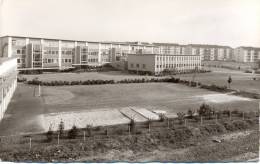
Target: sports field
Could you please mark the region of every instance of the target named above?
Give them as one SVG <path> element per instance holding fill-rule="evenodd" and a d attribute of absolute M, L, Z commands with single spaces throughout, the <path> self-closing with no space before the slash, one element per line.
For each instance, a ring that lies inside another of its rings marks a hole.
<path fill-rule="evenodd" d="M 256 111 L 258 108 L 258 100 L 254 100 L 225 94 L 221 94 L 198 88 L 191 88 L 183 85 L 168 83 L 145 83 L 141 84 L 125 84 L 86 86 L 41 87 L 41 97 L 38 97 L 38 86 L 32 86 L 23 84 L 19 84 L 11 103 L 3 120 L 0 125 L 0 135 L 17 134 L 21 133 L 46 131 L 51 124 L 57 125 L 62 118 L 65 123 L 65 127 L 68 129 L 74 124 L 81 123 L 81 128 L 90 123 L 94 125 L 103 125 L 121 123 L 127 123 L 128 120 L 119 111 L 131 107 L 135 109 L 145 109 L 144 112 L 156 110 L 164 110 L 169 117 L 176 116 L 176 112 L 185 112 L 189 109 L 195 110 L 204 102 L 209 104 L 218 109 L 238 109 L 248 111 Z"/>

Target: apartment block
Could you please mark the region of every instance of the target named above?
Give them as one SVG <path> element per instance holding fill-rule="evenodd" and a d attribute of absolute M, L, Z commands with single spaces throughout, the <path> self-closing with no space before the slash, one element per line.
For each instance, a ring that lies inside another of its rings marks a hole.
<path fill-rule="evenodd" d="M 242 46 L 240 47 L 239 47 L 234 50 L 234 54 L 233 59 L 238 62 L 243 62 L 252 63 L 256 62 L 260 60 L 260 48 L 256 47 L 246 47 Z"/>
<path fill-rule="evenodd" d="M 16 58 L 9 58 L 5 57 L 7 58 L 0 58 L 0 122 L 3 118 L 4 114 L 7 109 L 9 102 L 10 102 L 16 88 L 17 84 L 17 62 Z"/>
<path fill-rule="evenodd" d="M 161 73 L 166 70 L 177 72 L 181 73 L 186 72 L 193 70 L 197 70 L 201 69 L 201 59 L 199 55 L 173 55 L 153 54 L 147 54 L 143 55 L 134 55 L 128 56 L 128 69 L 129 71 L 138 72 L 148 73 L 157 75 Z"/>
<path fill-rule="evenodd" d="M 212 45 L 194 44 L 190 44 L 186 46 L 185 50 L 185 54 L 190 55 L 199 55 L 201 56 L 201 60 L 206 61 L 228 61 L 232 60 L 233 50 L 231 47 L 227 46 Z"/>

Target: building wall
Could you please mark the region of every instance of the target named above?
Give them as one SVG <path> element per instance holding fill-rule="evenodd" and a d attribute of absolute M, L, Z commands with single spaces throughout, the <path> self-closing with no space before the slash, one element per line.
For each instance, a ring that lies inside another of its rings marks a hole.
<path fill-rule="evenodd" d="M 198 55 L 171 55 L 151 54 L 147 54 L 145 55 L 134 55 L 128 56 L 128 70 L 133 71 L 139 71 L 150 72 L 154 74 L 159 74 L 165 70 L 173 71 L 178 72 L 184 72 L 196 69 L 201 69 L 201 57 Z"/>
<path fill-rule="evenodd" d="M 16 71 L 17 67 L 17 60 L 16 58 L 10 59 L 6 59 L 0 58 L 0 121 L 3 119 L 5 111 L 6 111 L 9 103 L 10 102 L 16 88 L 17 84 L 17 75 Z"/>
<path fill-rule="evenodd" d="M 260 61 L 260 48 L 254 47 L 239 47 L 234 50 L 234 52 L 233 59 L 238 62 L 248 62 L 253 63 L 258 61 L 259 59 Z"/>

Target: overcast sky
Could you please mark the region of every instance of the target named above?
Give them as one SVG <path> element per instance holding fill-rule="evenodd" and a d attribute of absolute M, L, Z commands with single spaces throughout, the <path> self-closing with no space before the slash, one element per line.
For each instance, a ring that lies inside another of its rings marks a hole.
<path fill-rule="evenodd" d="M 136 41 L 159 42 L 169 42 L 185 44 L 191 43 L 212 44 L 228 45 L 234 47 L 243 45 L 248 46 L 260 46 L 260 0 L 1 0 L 1 20 L 0 24 L 1 31 L 1 35 L 14 35 L 40 37 L 97 41 Z"/>

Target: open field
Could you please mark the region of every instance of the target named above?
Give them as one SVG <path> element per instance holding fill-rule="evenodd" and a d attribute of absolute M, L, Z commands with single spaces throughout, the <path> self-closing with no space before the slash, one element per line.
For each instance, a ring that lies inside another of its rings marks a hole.
<path fill-rule="evenodd" d="M 107 125 L 109 119 L 114 125 L 118 120 L 118 123 L 127 123 L 130 119 L 126 120 L 120 110 L 129 107 L 146 109 L 140 113 L 147 113 L 147 111 L 160 110 L 166 111 L 166 115 L 170 117 L 175 117 L 177 112 L 185 112 L 189 109 L 196 110 L 204 102 L 212 106 L 217 109 L 237 109 L 247 111 L 254 111 L 258 110 L 258 100 L 239 97 L 226 94 L 222 94 L 198 88 L 192 88 L 187 86 L 170 83 L 143 83 L 139 84 L 127 84 L 105 85 L 81 86 L 41 87 L 42 97 L 33 96 L 38 94 L 38 86 L 19 84 L 11 103 L 0 126 L 0 135 L 4 135 L 34 132 L 41 132 L 46 131 L 51 124 L 56 124 L 62 119 L 64 119 L 65 127 L 70 128 L 75 123 L 80 122 L 84 128 L 91 120 L 95 126 L 95 118 L 101 117 L 96 123 L 98 125 Z M 108 115 L 106 111 L 111 111 L 112 115 Z M 81 120 L 78 119 L 80 114 Z M 89 121 L 83 121 L 87 119 Z M 102 122 L 102 120 L 108 120 Z"/>
<path fill-rule="evenodd" d="M 217 68 L 209 68 L 213 71 L 209 73 L 196 74 L 195 79 L 195 81 L 198 81 L 204 84 L 213 84 L 221 86 L 227 86 L 227 81 L 229 76 L 231 76 L 232 79 L 231 88 L 246 91 L 260 94 L 260 76 L 259 74 L 253 75 L 249 73 L 244 73 L 240 71 L 236 71 L 232 70 Z M 182 79 L 192 80 L 192 75 L 190 74 L 185 74 L 181 75 L 176 75 Z M 255 77 L 259 80 L 254 80 L 251 78 Z"/>

